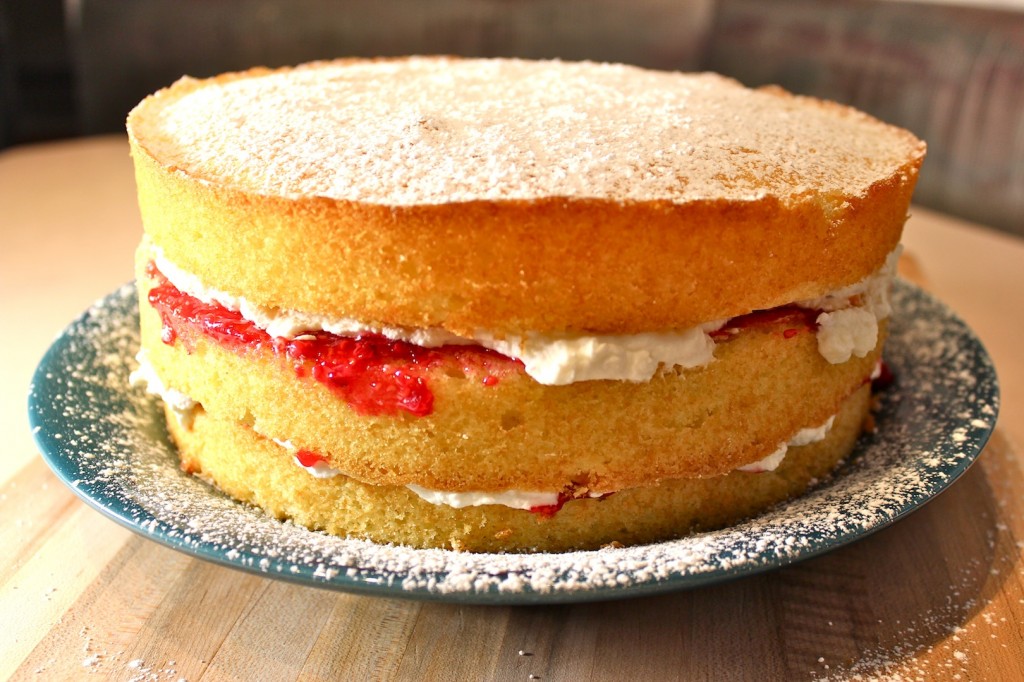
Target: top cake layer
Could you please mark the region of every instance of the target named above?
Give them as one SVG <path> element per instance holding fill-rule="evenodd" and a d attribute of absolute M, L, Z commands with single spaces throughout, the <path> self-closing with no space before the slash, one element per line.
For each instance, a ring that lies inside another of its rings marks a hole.
<path fill-rule="evenodd" d="M 266 196 L 317 197 L 395 206 L 558 197 L 682 203 L 707 200 L 752 201 L 771 196 L 786 200 L 812 195 L 841 201 L 866 195 L 875 182 L 906 171 L 908 160 L 921 160 L 925 146 L 913 136 L 846 107 L 790 95 L 776 89 L 752 91 L 716 74 L 679 74 L 611 64 L 429 58 L 397 60 L 342 61 L 277 71 L 258 70 L 202 81 L 186 78 L 142 103 L 131 116 L 128 126 L 156 158 L 198 178 Z"/>
<path fill-rule="evenodd" d="M 546 334 L 632 334 L 677 330 L 827 294 L 876 273 L 899 242 L 925 146 L 911 134 L 844 107 L 771 89 L 751 90 L 718 75 L 656 72 L 626 66 L 583 63 L 411 58 L 373 61 L 343 60 L 274 71 L 259 69 L 201 80 L 185 79 L 143 101 L 127 118 L 145 232 L 169 261 L 207 286 L 265 307 L 354 320 L 379 327 L 437 328 L 460 336 Z"/>

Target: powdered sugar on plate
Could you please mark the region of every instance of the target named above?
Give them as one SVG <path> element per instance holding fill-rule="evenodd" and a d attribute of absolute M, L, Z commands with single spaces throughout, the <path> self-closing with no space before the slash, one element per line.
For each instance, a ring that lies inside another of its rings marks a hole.
<path fill-rule="evenodd" d="M 93 306 L 57 340 L 38 368 L 30 395 L 30 412 L 37 441 L 52 469 L 92 506 L 145 536 L 198 557 L 245 570 L 312 585 L 362 593 L 484 603 L 528 603 L 600 600 L 694 587 L 790 564 L 852 542 L 910 513 L 952 483 L 976 458 L 994 427 L 998 409 L 996 378 L 989 358 L 970 330 L 941 304 L 914 287 L 898 281 L 893 297 L 894 309 L 886 358 L 897 380 L 883 395 L 875 433 L 864 436 L 849 463 L 806 495 L 735 527 L 653 545 L 559 554 L 473 554 L 439 550 L 419 550 L 331 536 L 267 517 L 260 511 L 227 498 L 200 481 L 181 472 L 163 426 L 161 410 L 141 392 L 129 390 L 126 380 L 138 347 L 136 298 L 130 284 Z"/>

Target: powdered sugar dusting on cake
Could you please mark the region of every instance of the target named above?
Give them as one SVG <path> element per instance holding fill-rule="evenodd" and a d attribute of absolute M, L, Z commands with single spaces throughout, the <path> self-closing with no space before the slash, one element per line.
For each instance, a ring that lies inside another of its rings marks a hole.
<path fill-rule="evenodd" d="M 129 131 L 158 161 L 198 177 L 264 195 L 315 196 L 397 206 L 484 200 L 530 200 L 543 197 L 602 198 L 624 201 L 756 200 L 766 195 L 792 197 L 864 194 L 873 183 L 897 174 L 909 158 L 921 159 L 925 147 L 909 134 L 844 108 L 764 91 L 752 91 L 715 74 L 678 74 L 610 64 L 431 58 L 328 63 L 203 83 L 187 79 L 141 104 L 129 117 Z"/>
<path fill-rule="evenodd" d="M 210 556 L 243 569 L 357 591 L 386 594 L 400 591 L 424 597 L 493 602 L 517 602 L 598 599 L 693 586 L 784 565 L 862 536 L 911 511 L 962 473 L 980 450 L 994 426 L 999 403 L 993 370 L 987 356 L 967 329 L 935 301 L 901 283 L 894 292 L 895 311 L 886 357 L 898 380 L 884 395 L 875 433 L 865 437 L 856 455 L 838 473 L 807 495 L 736 527 L 654 545 L 560 554 L 509 555 L 420 550 L 335 537 L 269 518 L 258 510 L 233 501 L 179 470 L 175 453 L 166 438 L 160 408 L 141 392 L 128 390 L 128 376 L 138 345 L 134 291 L 128 286 L 91 310 L 65 334 L 37 374 L 31 397 L 32 420 L 50 463 L 71 486 L 137 531 L 199 556 Z"/>

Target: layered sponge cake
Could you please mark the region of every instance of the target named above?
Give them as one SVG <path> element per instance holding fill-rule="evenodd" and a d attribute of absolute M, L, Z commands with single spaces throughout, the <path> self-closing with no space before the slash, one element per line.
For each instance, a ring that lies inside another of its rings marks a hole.
<path fill-rule="evenodd" d="M 656 541 L 736 521 L 803 491 L 851 452 L 869 413 L 871 380 L 879 370 L 899 241 L 925 145 L 911 135 L 850 109 L 770 89 L 750 90 L 720 76 L 649 71 L 623 65 L 433 58 L 346 60 L 180 81 L 143 101 L 128 117 L 145 236 L 137 254 L 142 348 L 136 379 L 162 396 L 183 467 L 235 497 L 314 529 L 381 542 L 476 551 L 557 551 Z"/>

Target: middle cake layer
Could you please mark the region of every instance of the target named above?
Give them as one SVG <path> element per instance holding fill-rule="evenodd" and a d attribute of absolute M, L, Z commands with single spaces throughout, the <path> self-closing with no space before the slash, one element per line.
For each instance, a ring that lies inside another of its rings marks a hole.
<path fill-rule="evenodd" d="M 525 373 L 521 362 L 473 345 L 426 349 L 370 336 L 358 340 L 316 335 L 286 340 L 273 337 L 228 311 L 185 303 L 152 305 L 150 292 L 166 282 L 140 253 L 140 306 L 143 358 L 158 382 L 195 400 L 211 415 L 251 426 L 257 433 L 317 454 L 332 468 L 361 481 L 381 485 L 415 485 L 436 491 L 577 490 L 611 491 L 649 485 L 657 480 L 720 475 L 769 457 L 800 430 L 825 423 L 870 376 L 878 361 L 885 334 L 884 320 L 872 351 L 833 365 L 818 350 L 816 311 L 791 306 L 732 319 L 714 333 L 713 362 L 694 368 L 662 368 L 648 381 L 585 381 L 564 385 L 543 385 Z M 322 349 L 344 360 L 325 365 Z"/>
<path fill-rule="evenodd" d="M 562 495 L 555 506 L 517 509 L 498 503 L 458 508 L 442 503 L 431 503 L 405 487 L 371 485 L 340 475 L 318 477 L 301 468 L 289 450 L 234 422 L 215 419 L 199 408 L 187 429 L 172 412 L 168 414 L 168 428 L 180 451 L 183 469 L 211 482 L 235 498 L 258 505 L 271 515 L 338 535 L 363 538 L 377 542 L 476 551 L 562 551 L 596 549 L 611 543 L 631 544 L 671 539 L 693 529 L 707 530 L 738 521 L 806 490 L 813 482 L 826 477 L 853 448 L 868 410 L 870 387 L 864 386 L 843 403 L 822 440 L 792 447 L 776 470 L 761 472 L 736 471 L 723 476 L 672 480 L 604 495 L 585 495 L 571 500 Z"/>

